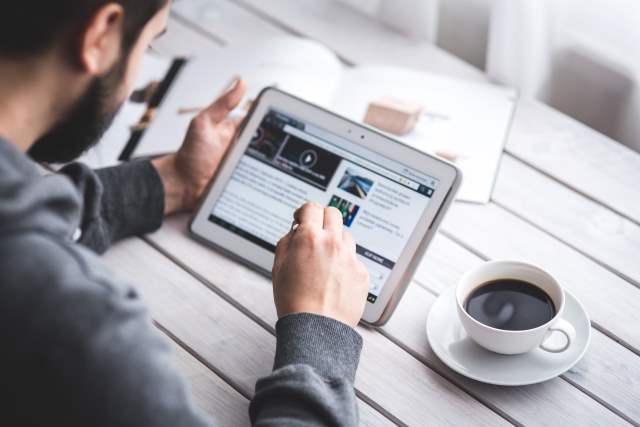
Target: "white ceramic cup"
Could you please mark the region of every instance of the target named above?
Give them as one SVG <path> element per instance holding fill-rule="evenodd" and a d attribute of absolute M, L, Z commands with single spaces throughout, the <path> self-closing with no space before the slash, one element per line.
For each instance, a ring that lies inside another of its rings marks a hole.
<path fill-rule="evenodd" d="M 548 352 L 559 353 L 567 350 L 575 339 L 575 328 L 568 322 L 562 318 L 565 302 L 565 294 L 559 283 L 550 275 L 544 271 L 532 265 L 526 263 L 513 261 L 489 261 L 467 272 L 461 279 L 457 286 L 456 293 L 456 304 L 459 318 L 468 335 L 477 343 L 483 347 L 494 352 L 509 355 L 525 353 L 538 347 Z M 498 279 L 517 279 L 533 284 L 545 291 L 550 297 L 556 310 L 555 316 L 546 323 L 533 329 L 521 330 L 505 330 L 492 327 L 479 322 L 466 312 L 464 305 L 469 295 L 482 284 Z M 552 343 L 549 339 L 555 331 L 565 335 L 562 344 Z"/>

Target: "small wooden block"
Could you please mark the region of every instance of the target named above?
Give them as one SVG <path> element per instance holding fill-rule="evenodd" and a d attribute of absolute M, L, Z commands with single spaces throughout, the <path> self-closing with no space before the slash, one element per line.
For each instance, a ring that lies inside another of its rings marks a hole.
<path fill-rule="evenodd" d="M 401 100 L 391 97 L 384 97 L 369 104 L 364 120 L 365 123 L 382 130 L 398 135 L 403 135 L 413 130 L 422 113 L 423 107 L 419 104 Z"/>

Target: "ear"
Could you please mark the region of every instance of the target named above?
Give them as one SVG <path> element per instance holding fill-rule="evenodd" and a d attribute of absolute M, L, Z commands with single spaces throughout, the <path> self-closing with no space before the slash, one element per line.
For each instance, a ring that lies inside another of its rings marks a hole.
<path fill-rule="evenodd" d="M 100 75 L 106 73 L 116 61 L 120 54 L 123 32 L 124 11 L 121 5 L 114 3 L 108 3 L 99 9 L 92 17 L 80 35 L 80 63 L 84 71 L 92 75 Z"/>

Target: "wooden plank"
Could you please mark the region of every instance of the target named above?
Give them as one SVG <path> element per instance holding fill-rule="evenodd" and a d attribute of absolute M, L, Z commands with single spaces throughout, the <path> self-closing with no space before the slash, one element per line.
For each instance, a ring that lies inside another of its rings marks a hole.
<path fill-rule="evenodd" d="M 584 304 L 591 317 L 592 323 L 638 353 L 640 349 L 640 337 L 637 327 L 640 321 L 640 312 L 637 308 L 637 304 L 640 299 L 640 289 L 634 287 L 616 275 L 596 264 L 576 251 L 510 213 L 494 205 L 478 205 L 458 203 L 452 207 L 443 223 L 442 230 L 482 254 L 487 258 L 524 260 L 537 265 L 551 273 Z"/>
<path fill-rule="evenodd" d="M 638 223 L 640 218 L 640 155 L 569 117 L 538 102 L 522 100 L 519 104 L 511 131 L 507 148 L 508 152 L 532 165 L 566 185 Z"/>
<path fill-rule="evenodd" d="M 252 397 L 257 379 L 271 372 L 275 348 L 275 339 L 273 335 L 215 293 L 205 287 L 192 276 L 180 268 L 140 239 L 135 238 L 116 244 L 105 256 L 106 261 L 115 272 L 131 281 L 142 294 L 155 320 L 166 330 L 196 352 L 209 368 L 220 375 L 235 389 L 248 398 Z M 360 419 L 364 425 L 390 425 L 389 421 L 365 403 L 359 400 Z"/>
<path fill-rule="evenodd" d="M 270 371 L 272 366 L 275 342 L 272 336 L 221 298 L 202 286 L 192 277 L 170 262 L 138 238 L 117 244 L 105 256 L 107 262 L 116 273 L 132 282 L 140 292 L 148 305 L 153 318 L 164 328 L 202 356 L 214 371 L 223 373 L 232 386 L 246 396 L 251 396 L 256 379 Z"/>
<path fill-rule="evenodd" d="M 615 342 L 597 330 L 592 329 L 592 338 L 590 346 L 584 358 L 561 377 L 600 402 L 606 402 L 606 406 L 626 419 L 640 423 L 640 386 L 640 359 L 633 353 Z M 465 272 L 485 261 L 439 233 L 432 243 L 425 258 L 419 267 L 413 279 L 434 294 L 439 294 L 450 286 L 454 286 Z M 414 296 L 406 295 L 394 318 L 400 313 L 405 316 L 417 316 L 408 308 L 403 308 L 405 304 L 404 300 L 412 300 Z M 420 348 L 418 340 L 411 340 L 409 335 L 406 343 L 413 348 Z M 421 307 L 419 312 L 426 316 L 427 309 Z M 420 300 L 431 299 L 429 296 L 419 295 Z M 575 408 L 580 406 L 567 404 L 567 408 Z M 498 405 L 509 404 L 499 399 Z M 532 388 L 532 397 L 539 392 Z M 540 397 L 544 400 L 545 392 Z M 577 420 L 582 418 L 577 414 Z M 559 401 L 564 403 L 565 399 Z"/>
<path fill-rule="evenodd" d="M 411 425 L 436 424 L 461 424 L 472 417 L 478 425 L 499 425 L 507 423 L 503 419 L 398 347 L 392 344 L 383 336 L 376 331 L 358 328 L 365 342 L 356 383 L 359 392 L 404 423 Z M 270 283 L 265 277 L 227 258 L 189 238 L 185 233 L 186 216 L 178 216 L 167 220 L 161 230 L 149 236 L 149 239 L 196 274 L 208 281 L 208 285 L 222 292 L 269 325 L 274 325 L 276 318 Z"/>
<path fill-rule="evenodd" d="M 580 194 L 573 191 L 516 160 L 510 156 L 504 156 L 492 198 L 495 202 L 582 252 L 596 261 L 608 267 L 615 273 L 636 284 L 640 283 L 640 270 L 638 258 L 640 251 L 640 226 Z"/>
<path fill-rule="evenodd" d="M 220 426 L 246 426 L 250 425 L 248 414 L 249 401 L 206 367 L 181 347 L 172 341 L 178 366 L 188 382 L 196 406 L 216 421 Z"/>
<path fill-rule="evenodd" d="M 553 384 L 555 388 L 534 386 L 527 387 L 521 392 L 519 388 L 507 389 L 519 396 L 505 399 L 504 388 L 487 386 L 490 390 L 477 383 L 464 380 L 460 383 L 468 387 L 470 382 L 472 391 L 511 415 L 524 411 L 528 412 L 533 408 L 538 408 L 538 400 L 552 402 L 552 407 L 544 406 L 544 411 L 550 417 L 542 419 L 536 412 L 524 415 L 537 417 L 538 421 L 560 419 L 575 420 L 568 425 L 575 425 L 597 414 L 594 410 L 603 409 L 585 395 L 560 380 L 555 380 L 547 384 Z M 423 330 L 424 321 L 433 298 L 424 291 L 420 294 L 413 289 L 407 296 L 387 329 L 405 344 L 409 341 L 408 347 L 420 353 L 427 353 L 429 363 L 439 363 L 430 350 L 423 352 L 426 341 Z M 628 394 L 620 400 L 627 402 L 631 411 L 638 408 L 632 403 L 638 401 L 637 391 L 630 388 L 619 387 L 626 383 L 631 385 L 640 383 L 635 381 L 640 373 L 629 366 L 622 366 L 616 362 L 626 358 L 609 351 L 608 356 L 600 359 L 597 363 L 604 361 L 608 366 L 608 373 L 615 376 L 612 383 L 607 387 L 600 384 L 601 389 L 615 394 L 626 389 Z M 592 348 L 585 359 L 588 369 L 582 368 L 584 361 L 573 371 L 573 377 L 598 378 L 600 373 L 593 363 L 587 361 L 592 356 L 595 350 L 603 347 L 594 341 Z M 441 237 L 439 242 L 436 246 L 443 259 L 452 260 L 451 251 L 442 250 L 447 241 Z M 426 263 L 425 268 L 429 273 L 429 277 L 442 277 L 433 273 L 438 271 L 437 266 L 442 264 L 439 259 L 436 263 Z M 617 425 L 614 418 L 609 419 L 610 415 L 605 412 L 594 419 L 601 421 L 607 421 L 607 425 Z M 416 314 L 425 318 L 420 321 L 407 322 L 395 321 L 398 316 L 411 317 L 415 320 Z M 524 422 L 521 416 L 517 420 L 526 424 L 536 418 L 532 418 Z M 411 301 L 415 309 L 408 308 L 406 301 Z M 455 244 L 449 243 L 452 248 L 460 250 Z M 459 376 L 453 374 L 454 380 L 460 381 Z M 601 335 L 605 342 L 612 342 Z M 467 263 L 461 262 L 463 266 L 470 267 Z M 467 254 L 469 258 L 475 258 L 472 254 Z M 236 265 L 235 267 L 242 269 L 243 267 Z M 635 376 L 628 376 L 631 372 Z M 441 281 L 436 285 L 442 285 Z M 441 369 L 446 373 L 447 369 Z M 560 411 L 557 415 L 556 410 Z"/>

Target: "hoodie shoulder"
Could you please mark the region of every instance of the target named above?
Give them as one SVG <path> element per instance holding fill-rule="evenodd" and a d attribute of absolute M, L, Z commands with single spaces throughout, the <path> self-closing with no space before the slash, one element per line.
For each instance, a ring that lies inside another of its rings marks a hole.
<path fill-rule="evenodd" d="M 81 200 L 71 181 L 66 177 L 53 174 L 44 176 L 38 169 L 37 165 L 15 147 L 0 138 L 0 237 L 11 234 L 19 230 L 38 230 L 63 237 L 72 236 L 80 221 L 81 207 Z"/>

